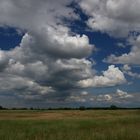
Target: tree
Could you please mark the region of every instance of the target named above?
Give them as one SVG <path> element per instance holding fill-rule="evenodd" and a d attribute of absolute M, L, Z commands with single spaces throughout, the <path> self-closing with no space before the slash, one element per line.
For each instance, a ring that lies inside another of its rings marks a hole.
<path fill-rule="evenodd" d="M 5 109 L 1 106 L 0 106 L 0 110 Z"/>
<path fill-rule="evenodd" d="M 111 105 L 110 108 L 111 109 L 115 110 L 115 109 L 119 108 L 115 105 Z"/>
<path fill-rule="evenodd" d="M 80 105 L 79 110 L 86 110 L 86 107 L 85 106 L 81 106 Z"/>

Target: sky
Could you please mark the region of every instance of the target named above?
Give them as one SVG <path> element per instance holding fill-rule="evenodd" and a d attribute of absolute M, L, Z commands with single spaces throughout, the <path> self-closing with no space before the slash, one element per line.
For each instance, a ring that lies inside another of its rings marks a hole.
<path fill-rule="evenodd" d="M 0 105 L 7 107 L 37 107 L 41 108 L 56 107 L 77 107 L 81 106 L 94 107 L 106 107 L 113 104 L 122 107 L 140 107 L 140 24 L 140 0 L 112 0 L 29 0 L 0 0 Z"/>

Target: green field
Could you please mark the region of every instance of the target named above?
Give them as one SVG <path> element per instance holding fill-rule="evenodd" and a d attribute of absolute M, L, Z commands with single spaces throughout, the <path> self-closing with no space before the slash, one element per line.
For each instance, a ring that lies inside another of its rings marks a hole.
<path fill-rule="evenodd" d="M 140 110 L 98 110 L 92 111 L 94 110 L 82 111 L 77 110 L 67 111 L 14 111 L 10 111 L 0 111 L 0 140 L 140 140 Z"/>

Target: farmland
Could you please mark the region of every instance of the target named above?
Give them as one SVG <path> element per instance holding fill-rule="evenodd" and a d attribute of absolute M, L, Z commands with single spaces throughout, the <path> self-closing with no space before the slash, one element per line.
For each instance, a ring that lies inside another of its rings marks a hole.
<path fill-rule="evenodd" d="M 31 110 L 4 110 L 0 112 L 0 140 L 140 140 L 140 110 L 86 110 L 82 111 L 78 110 L 53 110 L 49 111 Z"/>

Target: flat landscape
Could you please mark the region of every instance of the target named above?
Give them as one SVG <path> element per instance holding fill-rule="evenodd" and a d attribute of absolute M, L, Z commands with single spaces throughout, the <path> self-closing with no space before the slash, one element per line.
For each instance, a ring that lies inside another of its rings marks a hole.
<path fill-rule="evenodd" d="M 25 111 L 19 110 L 5 110 L 0 112 L 0 140 L 140 140 L 140 110 L 86 110 L 82 111 L 78 110 L 71 110 L 63 111 L 59 110 L 55 111 L 45 111 L 29 110 Z"/>

